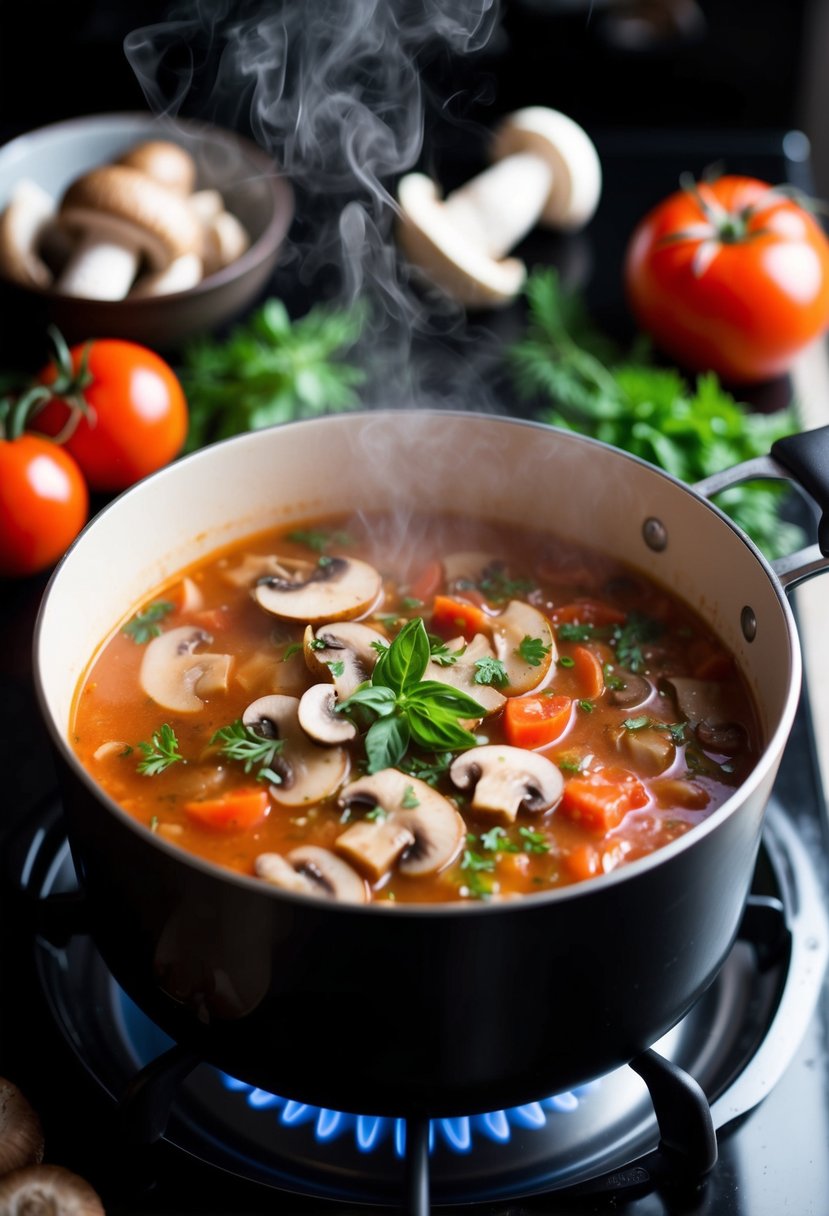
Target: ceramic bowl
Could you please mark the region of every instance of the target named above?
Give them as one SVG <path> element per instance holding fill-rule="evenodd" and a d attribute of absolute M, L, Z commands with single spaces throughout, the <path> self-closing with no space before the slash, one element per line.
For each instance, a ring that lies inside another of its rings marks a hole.
<path fill-rule="evenodd" d="M 50 323 L 56 325 L 70 343 L 96 337 L 126 338 L 160 350 L 176 348 L 184 340 L 232 321 L 255 303 L 268 284 L 294 214 L 294 192 L 270 156 L 251 141 L 231 131 L 197 121 L 135 113 L 114 113 L 73 118 L 23 134 L 0 146 L 0 212 L 5 207 L 17 182 L 29 178 L 59 202 L 68 185 L 85 171 L 112 160 L 139 142 L 149 139 L 167 139 L 181 144 L 193 154 L 197 167 L 197 188 L 216 188 L 222 194 L 226 208 L 238 217 L 250 235 L 250 246 L 239 258 L 189 289 L 161 296 L 107 301 L 66 295 L 51 288 L 26 287 L 0 276 L 0 308 L 8 340 L 11 327 L 16 348 L 25 347 L 44 334 Z"/>

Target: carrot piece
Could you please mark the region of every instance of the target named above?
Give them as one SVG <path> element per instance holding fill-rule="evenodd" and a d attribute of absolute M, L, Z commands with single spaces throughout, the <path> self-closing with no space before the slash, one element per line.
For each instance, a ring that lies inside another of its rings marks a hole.
<path fill-rule="evenodd" d="M 184 804 L 182 809 L 189 818 L 202 827 L 228 832 L 247 829 L 253 827 L 265 817 L 270 803 L 269 795 L 266 789 L 253 787 L 242 787 L 219 797 L 197 801 L 189 801 Z"/>
<path fill-rule="evenodd" d="M 514 697 L 508 700 L 503 711 L 503 724 L 506 737 L 511 745 L 531 750 L 546 746 L 561 738 L 569 726 L 573 716 L 573 699 L 563 695 L 550 696 L 537 695 Z"/>
<path fill-rule="evenodd" d="M 572 878 L 576 881 L 583 881 L 598 875 L 601 870 L 601 861 L 599 852 L 593 844 L 587 843 L 575 847 L 567 852 L 564 858 L 565 867 Z"/>
<path fill-rule="evenodd" d="M 631 772 L 621 769 L 605 769 L 570 779 L 566 781 L 558 813 L 595 831 L 606 833 L 618 825 L 629 811 L 643 807 L 649 799 L 643 783 Z"/>
<path fill-rule="evenodd" d="M 626 613 L 603 601 L 587 598 L 583 598 L 554 608 L 550 615 L 552 620 L 555 625 L 568 623 L 589 624 L 599 626 L 622 624 L 626 621 Z"/>
<path fill-rule="evenodd" d="M 467 602 L 443 595 L 435 595 L 433 602 L 431 624 L 432 630 L 441 636 L 448 638 L 462 634 L 466 641 L 471 641 L 477 633 L 487 632 L 487 617 L 481 608 Z"/>
<path fill-rule="evenodd" d="M 571 655 L 574 664 L 573 671 L 579 683 L 583 696 L 588 699 L 593 699 L 601 695 L 605 686 L 604 674 L 601 662 L 593 652 L 585 646 L 578 645 L 573 648 Z"/>
<path fill-rule="evenodd" d="M 223 606 L 203 609 L 189 614 L 193 623 L 213 632 L 220 632 L 228 627 L 230 620 L 229 610 Z"/>
<path fill-rule="evenodd" d="M 441 560 L 435 559 L 426 564 L 409 586 L 409 595 L 425 603 L 432 599 L 437 593 L 443 581 L 443 566 Z"/>
<path fill-rule="evenodd" d="M 720 681 L 726 680 L 734 674 L 734 666 L 732 658 L 725 651 L 715 650 L 710 653 L 695 666 L 693 674 L 695 678 L 703 680 Z"/>

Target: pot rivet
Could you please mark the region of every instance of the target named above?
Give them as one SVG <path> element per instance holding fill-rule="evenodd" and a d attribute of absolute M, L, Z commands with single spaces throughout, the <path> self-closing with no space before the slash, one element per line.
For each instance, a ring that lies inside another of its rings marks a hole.
<path fill-rule="evenodd" d="M 744 606 L 741 612 L 741 627 L 744 636 L 747 641 L 751 642 L 755 639 L 757 630 L 757 624 L 756 617 L 753 610 L 750 606 Z"/>
<path fill-rule="evenodd" d="M 642 535 L 648 547 L 657 552 L 661 552 L 667 547 L 668 541 L 668 535 L 665 527 L 660 520 L 654 517 L 650 517 L 644 521 L 642 529 Z"/>

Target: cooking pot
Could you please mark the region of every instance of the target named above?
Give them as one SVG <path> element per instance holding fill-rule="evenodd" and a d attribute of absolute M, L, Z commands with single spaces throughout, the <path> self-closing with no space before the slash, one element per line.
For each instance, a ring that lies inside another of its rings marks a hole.
<path fill-rule="evenodd" d="M 516 1105 L 577 1085 L 634 1059 L 679 1021 L 715 977 L 737 934 L 752 876 L 767 802 L 795 713 L 801 682 L 801 653 L 785 587 L 829 565 L 817 545 L 774 567 L 705 495 L 747 476 L 783 476 L 787 467 L 824 506 L 828 501 L 829 427 L 775 444 L 771 454 L 692 489 L 643 461 L 599 442 L 532 422 L 454 411 L 391 410 L 326 417 L 251 433 L 210 446 L 152 475 L 113 501 L 88 525 L 53 574 L 42 602 L 34 641 L 38 700 L 57 756 L 73 859 L 91 911 L 94 938 L 117 983 L 169 1036 L 240 1080 L 318 1106 L 378 1114 L 452 1116 Z M 121 810 L 80 766 L 69 742 L 73 695 L 85 669 L 113 628 L 181 567 L 248 533 L 356 508 L 432 509 L 541 526 L 619 557 L 694 607 L 736 656 L 757 707 L 766 748 L 749 778 L 708 820 L 654 854 L 581 884 L 502 902 L 439 905 L 351 906 L 279 890 L 183 853 Z"/>

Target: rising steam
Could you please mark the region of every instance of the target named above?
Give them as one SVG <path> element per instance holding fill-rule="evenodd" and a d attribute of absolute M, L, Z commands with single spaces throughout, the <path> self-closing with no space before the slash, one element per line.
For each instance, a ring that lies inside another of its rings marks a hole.
<path fill-rule="evenodd" d="M 485 49 L 497 26 L 499 0 L 241 0 L 183 0 L 170 6 L 168 21 L 134 31 L 126 39 L 125 52 L 153 112 L 205 119 L 251 136 L 286 174 L 297 192 L 297 213 L 286 269 L 312 302 L 323 294 L 332 302 L 348 304 L 359 298 L 368 304 L 374 321 L 364 362 L 369 373 L 368 404 L 387 402 L 390 395 L 414 404 L 451 384 L 454 397 L 471 393 L 476 376 L 460 335 L 462 315 L 444 299 L 411 284 L 393 243 L 394 190 L 398 176 L 416 166 L 423 149 L 425 124 L 429 113 L 439 112 L 444 121 L 462 121 L 463 99 L 432 96 L 424 85 L 423 67 L 443 56 L 470 56 Z M 417 361 L 418 340 L 428 336 L 429 360 Z M 485 402 L 481 383 L 474 384 L 477 409 Z M 435 349 L 443 349 L 439 371 L 435 364 Z"/>

